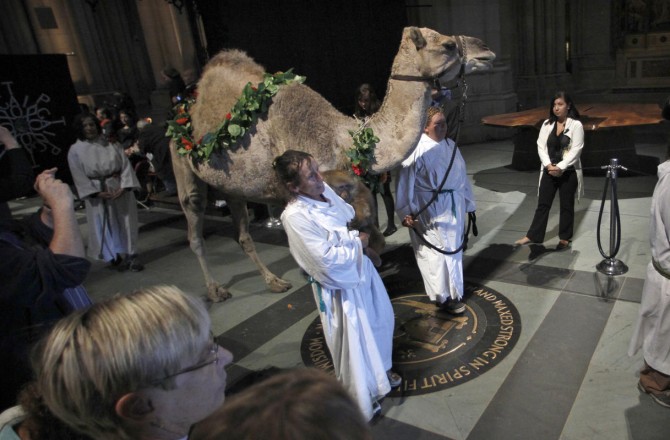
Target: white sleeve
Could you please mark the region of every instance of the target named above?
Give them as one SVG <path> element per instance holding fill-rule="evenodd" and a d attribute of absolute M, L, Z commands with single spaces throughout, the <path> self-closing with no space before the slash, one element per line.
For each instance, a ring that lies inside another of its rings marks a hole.
<path fill-rule="evenodd" d="M 541 127 L 538 138 L 537 142 L 538 154 L 543 168 L 552 163 L 549 157 L 547 146 L 547 140 L 550 133 L 555 124 L 548 123 L 548 119 Z"/>
<path fill-rule="evenodd" d="M 100 192 L 101 190 L 99 182 L 91 180 L 86 175 L 78 153 L 78 149 L 74 144 L 70 149 L 67 157 L 70 170 L 77 191 L 78 197 L 82 199 L 93 194 Z"/>
<path fill-rule="evenodd" d="M 361 281 L 360 267 L 363 255 L 361 241 L 355 233 L 344 230 L 329 231 L 323 228 L 317 218 L 312 218 L 308 213 L 300 211 L 293 211 L 282 216 L 282 222 L 288 237 L 290 251 L 300 266 L 310 275 L 326 288 L 331 289 L 349 289 L 357 287 Z"/>
<path fill-rule="evenodd" d="M 408 215 L 415 214 L 417 209 L 414 200 L 414 191 L 416 171 L 416 162 L 412 162 L 408 164 L 404 163 L 400 169 L 398 175 L 396 187 L 396 196 L 395 209 L 398 216 L 401 220 Z"/>

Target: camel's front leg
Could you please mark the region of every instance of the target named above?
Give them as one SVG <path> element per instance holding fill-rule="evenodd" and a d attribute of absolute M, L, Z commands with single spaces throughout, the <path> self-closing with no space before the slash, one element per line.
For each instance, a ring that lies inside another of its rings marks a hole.
<path fill-rule="evenodd" d="M 249 233 L 249 219 L 247 209 L 246 201 L 238 199 L 228 198 L 227 202 L 231 213 L 232 219 L 238 235 L 238 242 L 244 251 L 256 265 L 261 275 L 272 292 L 280 293 L 286 291 L 292 287 L 291 283 L 280 278 L 273 274 L 258 257 L 254 243 Z"/>
<path fill-rule="evenodd" d="M 207 200 L 207 185 L 193 173 L 186 162 L 186 159 L 179 156 L 171 145 L 172 158 L 174 173 L 176 178 L 180 203 L 188 224 L 188 237 L 191 249 L 196 255 L 205 278 L 208 294 L 208 298 L 214 302 L 224 301 L 232 296 L 228 290 L 216 281 L 212 275 L 206 258 L 207 254 L 203 234 L 204 217 Z"/>

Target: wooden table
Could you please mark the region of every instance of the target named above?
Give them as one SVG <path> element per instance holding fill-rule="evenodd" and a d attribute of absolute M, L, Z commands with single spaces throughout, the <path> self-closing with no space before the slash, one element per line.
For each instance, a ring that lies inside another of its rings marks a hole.
<path fill-rule="evenodd" d="M 580 118 L 585 130 L 585 144 L 581 157 L 583 168 L 595 170 L 609 163 L 611 158 L 619 158 L 619 163 L 629 168 L 637 168 L 638 163 L 632 127 L 637 126 L 659 124 L 662 120 L 661 109 L 657 104 L 641 103 L 590 103 L 577 106 L 580 113 Z M 518 170 L 540 169 L 540 164 L 536 144 L 540 126 L 549 116 L 549 106 L 524 111 L 483 117 L 482 124 L 503 127 L 513 127 L 517 130 L 514 136 L 514 152 L 511 166 Z"/>

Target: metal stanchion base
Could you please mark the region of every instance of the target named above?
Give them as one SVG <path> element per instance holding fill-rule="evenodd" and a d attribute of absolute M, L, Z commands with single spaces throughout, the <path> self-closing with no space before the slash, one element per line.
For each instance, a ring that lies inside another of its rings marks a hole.
<path fill-rule="evenodd" d="M 628 271 L 628 267 L 624 263 L 619 260 L 615 259 L 604 259 L 596 266 L 597 270 L 602 273 L 609 275 L 620 275 L 625 273 Z"/>

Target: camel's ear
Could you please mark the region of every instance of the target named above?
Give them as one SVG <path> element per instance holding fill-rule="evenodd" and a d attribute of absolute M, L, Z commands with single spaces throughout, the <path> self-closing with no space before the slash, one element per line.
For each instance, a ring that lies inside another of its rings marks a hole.
<path fill-rule="evenodd" d="M 425 39 L 418 28 L 416 27 L 410 27 L 409 29 L 410 37 L 412 41 L 417 49 L 421 49 L 426 46 L 427 43 Z"/>

